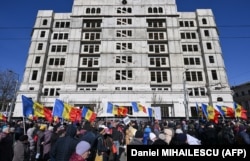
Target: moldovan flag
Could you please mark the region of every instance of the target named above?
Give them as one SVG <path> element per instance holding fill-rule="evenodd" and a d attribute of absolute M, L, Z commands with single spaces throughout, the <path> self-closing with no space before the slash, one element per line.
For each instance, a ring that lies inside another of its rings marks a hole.
<path fill-rule="evenodd" d="M 37 117 L 41 117 L 46 119 L 47 121 L 52 122 L 53 118 L 52 120 L 52 111 L 48 108 L 45 107 L 37 102 L 35 102 L 33 106 L 34 110 L 34 116 Z"/>
<path fill-rule="evenodd" d="M 226 117 L 230 117 L 234 118 L 235 117 L 234 110 L 233 108 L 225 106 L 222 106 L 216 105 L 219 110 L 221 114 L 222 115 Z"/>
<path fill-rule="evenodd" d="M 76 121 L 80 122 L 81 121 L 81 117 L 82 113 L 81 114 L 81 109 L 77 109 L 77 108 L 65 103 L 64 104 L 64 108 L 62 116 L 63 116 L 63 119 L 74 122 Z"/>
<path fill-rule="evenodd" d="M 89 121 L 89 122 L 93 122 L 96 118 L 97 114 L 92 111 L 86 107 L 83 107 L 82 112 L 82 117 Z"/>
<path fill-rule="evenodd" d="M 7 117 L 5 116 L 3 115 L 5 114 L 0 113 L 0 120 L 5 121 L 7 121 Z"/>
<path fill-rule="evenodd" d="M 58 118 L 62 118 L 63 113 L 64 109 L 64 104 L 61 100 L 57 99 L 56 99 L 54 103 L 54 105 L 52 113 L 53 116 Z"/>
<path fill-rule="evenodd" d="M 203 112 L 207 118 L 207 120 L 210 120 L 216 123 L 218 123 L 218 117 L 220 113 L 212 106 L 208 105 L 202 104 L 202 108 Z"/>
<path fill-rule="evenodd" d="M 247 111 L 240 105 L 236 103 L 234 103 L 235 113 L 235 117 L 237 118 L 241 118 L 247 120 Z"/>
<path fill-rule="evenodd" d="M 120 106 L 118 108 L 118 116 L 126 116 L 128 112 L 128 109 L 126 107 Z"/>
<path fill-rule="evenodd" d="M 23 109 L 23 116 L 25 117 L 29 117 L 34 115 L 34 113 L 33 104 L 34 104 L 31 98 L 25 97 L 27 96 L 22 95 L 22 99 Z"/>
<path fill-rule="evenodd" d="M 134 112 L 138 112 L 141 111 L 145 113 L 147 113 L 146 110 L 145 106 L 142 105 L 138 103 L 134 102 L 130 103 L 132 104 L 132 108 L 134 109 Z"/>

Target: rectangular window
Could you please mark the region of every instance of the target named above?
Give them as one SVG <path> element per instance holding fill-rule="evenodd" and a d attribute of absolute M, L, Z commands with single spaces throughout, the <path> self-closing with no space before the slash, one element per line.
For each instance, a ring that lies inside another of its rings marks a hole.
<path fill-rule="evenodd" d="M 117 25 L 131 25 L 132 23 L 132 19 L 130 18 L 118 18 L 117 21 Z"/>
<path fill-rule="evenodd" d="M 40 36 L 41 38 L 45 37 L 46 31 L 41 31 Z"/>
<path fill-rule="evenodd" d="M 217 74 L 216 70 L 211 70 L 212 76 L 213 81 L 214 80 L 218 80 Z"/>
<path fill-rule="evenodd" d="M 32 77 L 31 80 L 37 80 L 38 71 L 36 70 L 35 69 L 32 73 Z"/>
<path fill-rule="evenodd" d="M 116 70 L 116 72 L 115 79 L 118 80 L 132 80 L 133 75 L 132 74 L 132 70 Z"/>
<path fill-rule="evenodd" d="M 196 81 L 194 82 L 199 81 L 203 81 L 202 72 L 192 71 L 193 72 L 187 71 L 185 72 L 186 80 L 187 81 Z"/>
<path fill-rule="evenodd" d="M 166 45 L 164 44 L 158 45 L 160 44 L 149 44 L 149 53 L 166 53 Z"/>
<path fill-rule="evenodd" d="M 67 45 L 52 45 L 51 50 L 51 52 L 66 52 L 67 50 Z"/>
<path fill-rule="evenodd" d="M 181 39 L 196 39 L 196 33 L 194 32 L 182 32 L 181 34 L 180 32 Z"/>
<path fill-rule="evenodd" d="M 126 51 L 127 50 L 132 50 L 132 43 L 116 43 L 116 50 Z"/>
<path fill-rule="evenodd" d="M 36 56 L 35 59 L 35 64 L 39 64 L 40 63 L 40 59 L 41 57 L 40 56 Z"/>
<path fill-rule="evenodd" d="M 91 54 L 95 53 L 99 53 L 99 46 L 101 45 L 95 44 L 84 44 L 82 48 L 82 53 L 87 53 Z"/>
<path fill-rule="evenodd" d="M 56 21 L 54 26 L 56 27 L 54 28 L 69 28 L 70 26 L 70 22 L 66 21 L 59 21 L 61 22 L 57 21 Z"/>
<path fill-rule="evenodd" d="M 209 56 L 209 63 L 215 63 L 214 56 Z"/>
<path fill-rule="evenodd" d="M 184 65 L 200 65 L 200 58 L 184 58 Z"/>
<path fill-rule="evenodd" d="M 209 30 L 204 30 L 204 35 L 207 37 L 211 36 L 209 34 Z"/>
<path fill-rule="evenodd" d="M 97 82 L 98 76 L 98 72 L 96 71 L 82 71 L 81 74 L 80 78 L 80 82 L 90 83 Z"/>
<path fill-rule="evenodd" d="M 182 51 L 185 52 L 197 52 L 198 50 L 198 45 L 194 44 L 183 44 L 182 47 Z"/>
<path fill-rule="evenodd" d="M 38 47 L 37 50 L 42 50 L 43 48 L 43 43 L 38 43 Z"/>
<path fill-rule="evenodd" d="M 211 50 L 212 48 L 212 44 L 210 43 L 206 43 L 206 46 L 208 50 Z"/>
<path fill-rule="evenodd" d="M 132 37 L 132 30 L 117 30 L 116 33 L 116 37 L 121 37 L 125 38 L 128 37 Z"/>
<path fill-rule="evenodd" d="M 168 78 L 167 71 L 152 71 L 150 72 L 151 76 L 151 82 L 158 83 L 162 83 L 168 81 Z"/>
<path fill-rule="evenodd" d="M 47 74 L 46 81 L 50 82 L 51 81 L 56 82 L 54 81 L 61 82 L 63 78 L 63 72 L 47 72 Z"/>

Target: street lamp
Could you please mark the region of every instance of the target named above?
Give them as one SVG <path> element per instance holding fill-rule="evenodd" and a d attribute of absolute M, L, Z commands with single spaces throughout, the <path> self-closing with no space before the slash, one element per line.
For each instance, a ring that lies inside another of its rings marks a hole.
<path fill-rule="evenodd" d="M 11 70 L 7 71 L 17 76 L 16 84 L 15 85 L 14 95 L 12 99 L 11 104 L 8 115 L 8 121 L 9 123 L 12 117 L 12 113 L 14 106 L 16 98 L 18 85 L 19 81 L 19 74 L 16 73 Z"/>
<path fill-rule="evenodd" d="M 183 87 L 184 97 L 184 101 L 185 113 L 186 121 L 189 120 L 189 111 L 188 104 L 187 95 L 186 82 L 185 73 L 190 69 L 184 69 L 186 70 L 182 73 L 183 79 Z"/>

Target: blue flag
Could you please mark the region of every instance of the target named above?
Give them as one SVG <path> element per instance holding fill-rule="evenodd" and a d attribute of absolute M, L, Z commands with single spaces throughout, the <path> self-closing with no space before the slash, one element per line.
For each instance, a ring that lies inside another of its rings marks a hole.
<path fill-rule="evenodd" d="M 138 106 L 136 102 L 131 102 L 133 110 L 135 111 L 133 112 L 139 112 L 139 110 Z"/>
<path fill-rule="evenodd" d="M 107 113 L 111 113 L 112 115 L 113 111 L 113 104 L 109 102 L 108 101 L 107 109 Z"/>
<path fill-rule="evenodd" d="M 22 95 L 23 110 L 23 116 L 25 117 L 29 117 L 30 115 L 34 115 L 34 113 L 33 104 L 34 104 L 31 98 L 25 97 L 27 96 Z"/>
<path fill-rule="evenodd" d="M 54 116 L 58 116 L 56 117 L 62 118 L 62 116 L 64 108 L 64 104 L 61 100 L 57 99 L 56 98 L 54 105 L 52 115 Z"/>

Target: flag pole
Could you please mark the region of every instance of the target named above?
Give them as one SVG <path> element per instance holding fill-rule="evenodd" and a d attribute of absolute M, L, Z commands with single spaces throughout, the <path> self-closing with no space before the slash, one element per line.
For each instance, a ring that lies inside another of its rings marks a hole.
<path fill-rule="evenodd" d="M 24 131 L 24 135 L 26 135 L 26 128 L 25 121 L 25 117 L 23 115 L 23 125 Z"/>

